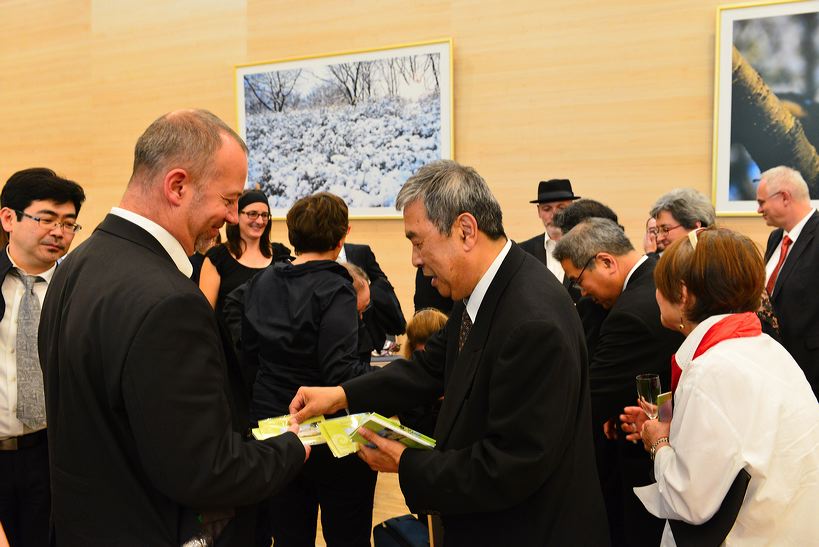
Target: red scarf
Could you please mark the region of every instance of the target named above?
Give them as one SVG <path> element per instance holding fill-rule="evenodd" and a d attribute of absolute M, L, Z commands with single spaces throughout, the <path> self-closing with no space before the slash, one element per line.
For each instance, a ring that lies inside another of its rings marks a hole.
<path fill-rule="evenodd" d="M 731 314 L 711 326 L 702 339 L 694 353 L 692 360 L 698 357 L 717 344 L 725 340 L 734 338 L 753 337 L 761 334 L 761 323 L 755 312 L 744 312 L 746 313 Z M 671 387 L 672 393 L 676 390 L 682 371 L 676 360 L 676 355 L 673 355 L 671 361 Z"/>

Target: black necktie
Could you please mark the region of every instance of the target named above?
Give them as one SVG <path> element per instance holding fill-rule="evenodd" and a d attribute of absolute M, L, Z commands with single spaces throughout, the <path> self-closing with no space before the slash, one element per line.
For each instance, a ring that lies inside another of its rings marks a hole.
<path fill-rule="evenodd" d="M 466 308 L 465 308 L 462 315 L 462 320 L 459 333 L 459 352 L 461 351 L 466 341 L 471 329 L 473 324 L 471 319 L 468 313 Z"/>

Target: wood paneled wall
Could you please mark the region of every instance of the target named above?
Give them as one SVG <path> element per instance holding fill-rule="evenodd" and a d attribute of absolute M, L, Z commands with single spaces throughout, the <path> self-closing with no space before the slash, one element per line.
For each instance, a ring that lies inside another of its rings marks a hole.
<path fill-rule="evenodd" d="M 206 107 L 235 126 L 234 65 L 312 54 L 360 49 L 446 37 L 454 38 L 455 159 L 475 167 L 487 180 L 502 204 L 508 234 L 519 241 L 543 230 L 531 204 L 539 179 L 569 177 L 577 194 L 601 200 L 616 210 L 635 244 L 640 243 L 647 210 L 659 194 L 678 186 L 692 186 L 710 195 L 712 135 L 715 0 L 538 0 L 415 0 L 291 1 L 231 0 L 2 0 L 0 43 L 0 180 L 21 168 L 45 165 L 83 184 L 89 197 L 79 220 L 91 229 L 119 199 L 129 176 L 135 139 L 153 119 L 174 108 Z M 406 314 L 412 314 L 413 271 L 400 220 L 354 220 L 350 241 L 370 243 L 397 290 Z M 723 219 L 763 243 L 768 230 L 759 218 Z M 275 223 L 273 237 L 287 242 L 283 223 Z"/>

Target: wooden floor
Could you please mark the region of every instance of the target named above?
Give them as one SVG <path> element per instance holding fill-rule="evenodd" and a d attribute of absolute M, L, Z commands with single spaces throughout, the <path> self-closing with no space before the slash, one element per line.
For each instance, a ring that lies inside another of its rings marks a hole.
<path fill-rule="evenodd" d="M 397 474 L 393 473 L 379 473 L 376 486 L 373 515 L 373 525 L 393 517 L 406 514 L 410 512 L 405 503 L 401 493 Z M 319 519 L 316 541 L 316 546 L 326 547 L 321 531 L 321 524 Z"/>

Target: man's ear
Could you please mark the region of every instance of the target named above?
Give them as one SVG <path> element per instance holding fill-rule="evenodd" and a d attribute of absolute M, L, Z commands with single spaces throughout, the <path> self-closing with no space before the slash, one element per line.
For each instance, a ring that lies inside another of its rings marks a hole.
<path fill-rule="evenodd" d="M 7 207 L 3 207 L 0 211 L 0 221 L 2 222 L 2 226 L 3 230 L 10 233 L 13 227 L 13 220 L 17 214 L 13 210 Z"/>
<path fill-rule="evenodd" d="M 461 213 L 457 218 L 455 222 L 455 228 L 464 246 L 465 250 L 470 250 L 476 245 L 478 233 L 477 221 L 473 215 L 469 213 Z"/>
<path fill-rule="evenodd" d="M 163 191 L 164 195 L 170 204 L 174 206 L 180 206 L 185 196 L 193 191 L 193 181 L 186 169 L 176 168 L 167 172 L 163 180 Z"/>
<path fill-rule="evenodd" d="M 617 271 L 619 266 L 615 258 L 611 254 L 604 252 L 599 252 L 597 258 L 601 264 L 604 269 L 613 271 L 612 273 Z"/>

